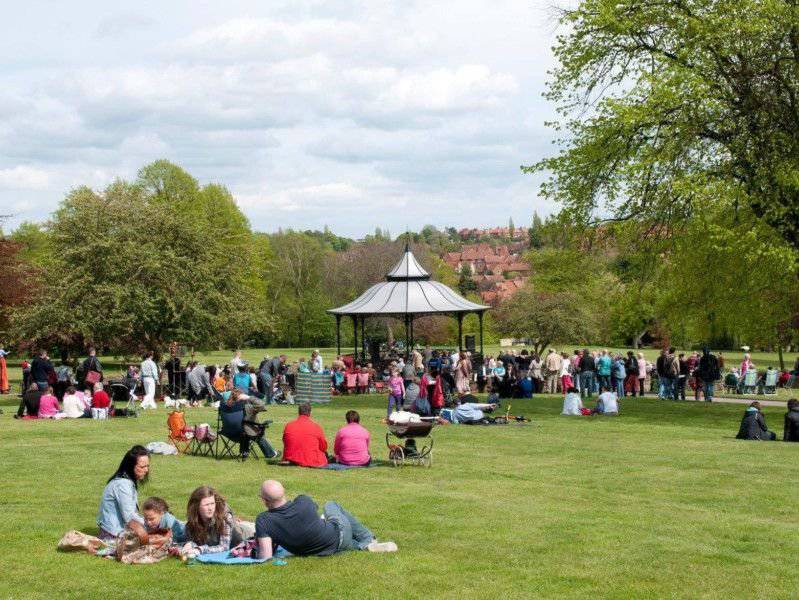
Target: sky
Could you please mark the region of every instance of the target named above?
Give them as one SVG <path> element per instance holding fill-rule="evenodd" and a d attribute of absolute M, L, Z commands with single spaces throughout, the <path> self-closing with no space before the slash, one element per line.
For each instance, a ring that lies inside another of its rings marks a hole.
<path fill-rule="evenodd" d="M 331 228 L 335 233 L 358 238 L 380 227 L 396 234 L 425 225 L 464 227 L 528 224 L 534 211 L 546 216 L 557 208 L 537 194 L 542 176 L 522 174 L 519 168 L 554 152 L 554 132 L 544 124 L 555 118 L 554 108 L 542 97 L 548 72 L 555 64 L 551 50 L 557 30 L 551 0 L 382 1 L 378 0 L 198 1 L 116 3 L 33 1 L 8 5 L 0 22 L 0 215 L 11 215 L 3 227 L 8 232 L 24 221 L 44 222 L 70 189 L 84 184 L 100 191 L 115 178 L 134 179 L 139 168 L 163 157 L 181 166 L 201 182 L 227 185 L 256 231 Z"/>

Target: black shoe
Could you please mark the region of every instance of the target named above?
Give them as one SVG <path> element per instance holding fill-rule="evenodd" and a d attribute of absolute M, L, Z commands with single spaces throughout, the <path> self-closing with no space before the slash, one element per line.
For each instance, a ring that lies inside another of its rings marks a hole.
<path fill-rule="evenodd" d="M 16 414 L 12 417 L 15 419 L 19 419 L 22 417 L 18 414 Z"/>

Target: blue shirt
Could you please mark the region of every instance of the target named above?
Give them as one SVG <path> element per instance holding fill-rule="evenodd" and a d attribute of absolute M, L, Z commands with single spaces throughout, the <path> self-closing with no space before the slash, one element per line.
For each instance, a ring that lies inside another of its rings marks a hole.
<path fill-rule="evenodd" d="M 137 490 L 134 482 L 125 477 L 117 477 L 108 482 L 104 489 L 101 499 L 97 519 L 97 525 L 107 533 L 116 536 L 121 532 L 129 521 L 135 520 L 143 524 L 143 519 L 138 512 L 138 499 Z"/>
<path fill-rule="evenodd" d="M 159 522 L 158 529 L 169 529 L 172 533 L 172 542 L 184 543 L 186 541 L 185 528 L 185 524 L 169 512 L 167 512 L 162 515 L 161 521 Z"/>
<path fill-rule="evenodd" d="M 455 408 L 453 415 L 453 417 L 456 423 L 461 423 L 477 421 L 481 420 L 484 416 L 483 411 L 479 409 L 477 404 L 473 403 L 464 403 Z"/>
<path fill-rule="evenodd" d="M 611 359 L 608 355 L 604 355 L 599 358 L 597 362 L 598 370 L 599 375 L 606 376 L 611 375 Z"/>

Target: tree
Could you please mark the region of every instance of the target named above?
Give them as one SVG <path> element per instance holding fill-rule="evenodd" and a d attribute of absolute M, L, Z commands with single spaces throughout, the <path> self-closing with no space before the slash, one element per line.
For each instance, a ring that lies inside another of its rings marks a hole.
<path fill-rule="evenodd" d="M 534 212 L 531 226 L 529 229 L 529 248 L 534 250 L 539 249 L 543 246 L 542 231 L 543 227 L 543 223 L 537 212 Z"/>
<path fill-rule="evenodd" d="M 24 244 L 0 237 L 0 331 L 5 332 L 9 325 L 9 316 L 12 309 L 29 302 L 34 298 L 39 277 L 39 270 L 21 258 L 25 249 Z"/>
<path fill-rule="evenodd" d="M 477 283 L 473 280 L 471 271 L 468 265 L 464 264 L 460 267 L 457 289 L 462 296 L 465 296 L 470 293 L 478 291 Z"/>
<path fill-rule="evenodd" d="M 100 193 L 83 186 L 70 192 L 53 216 L 47 231 L 54 252 L 41 279 L 46 283 L 36 303 L 15 309 L 14 329 L 19 339 L 47 342 L 74 348 L 90 343 L 107 345 L 113 350 L 131 352 L 147 348 L 160 351 L 172 340 L 203 346 L 215 345 L 224 339 L 242 339 L 251 327 L 248 318 L 254 295 L 250 270 L 250 236 L 247 222 L 222 186 L 200 187 L 191 176 L 172 164 L 161 161 L 143 168 L 136 184 L 117 180 Z"/>
<path fill-rule="evenodd" d="M 566 131 L 561 153 L 522 170 L 551 172 L 551 177 L 542 187 L 544 195 L 563 204 L 570 219 L 581 224 L 609 218 L 659 224 L 661 233 L 669 235 L 707 202 L 744 217 L 764 222 L 796 250 L 799 246 L 799 6 L 792 0 L 582 0 L 575 9 L 562 11 L 561 23 L 566 30 L 559 38 L 554 51 L 560 63 L 549 83 L 547 97 L 558 105 L 565 122 L 555 126 Z"/>
<path fill-rule="evenodd" d="M 500 334 L 515 337 L 532 339 L 534 351 L 539 355 L 554 342 L 587 343 L 596 338 L 595 321 L 592 308 L 573 292 L 544 293 L 535 291 L 531 286 L 525 286 L 498 307 L 494 316 L 496 329 Z"/>
<path fill-rule="evenodd" d="M 276 321 L 274 341 L 291 346 L 328 343 L 333 339 L 332 323 L 325 311 L 330 307 L 329 295 L 324 285 L 324 271 L 327 249 L 318 237 L 291 230 L 269 236 L 272 258 L 267 261 L 263 276 L 267 282 L 267 293 L 271 311 Z"/>
<path fill-rule="evenodd" d="M 513 237 L 515 231 L 515 228 L 514 223 L 512 217 L 509 217 L 508 227 L 509 235 L 510 238 L 514 238 Z"/>

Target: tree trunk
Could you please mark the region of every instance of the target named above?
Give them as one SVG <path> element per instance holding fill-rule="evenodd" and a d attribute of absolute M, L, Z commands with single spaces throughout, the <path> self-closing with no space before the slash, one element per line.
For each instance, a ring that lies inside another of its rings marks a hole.
<path fill-rule="evenodd" d="M 785 369 L 785 365 L 783 352 L 783 348 L 781 344 L 779 344 L 778 347 L 778 354 L 780 367 L 780 371 L 784 370 Z"/>

